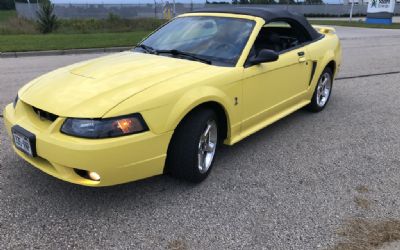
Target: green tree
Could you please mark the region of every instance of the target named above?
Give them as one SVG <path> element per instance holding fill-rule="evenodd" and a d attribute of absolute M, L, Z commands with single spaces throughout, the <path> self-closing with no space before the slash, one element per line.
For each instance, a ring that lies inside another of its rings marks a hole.
<path fill-rule="evenodd" d="M 39 11 L 37 11 L 37 18 L 38 16 L 37 24 L 39 29 L 41 33 L 49 33 L 57 29 L 58 27 L 58 20 L 55 14 L 54 13 L 54 4 L 53 4 L 48 0 L 44 0 L 39 3 L 40 5 Z"/>
<path fill-rule="evenodd" d="M 324 4 L 323 0 L 305 0 L 305 4 Z"/>
<path fill-rule="evenodd" d="M 278 3 L 281 4 L 295 4 L 295 1 L 293 0 L 279 0 Z"/>
<path fill-rule="evenodd" d="M 15 9 L 15 5 L 14 0 L 0 0 L 0 10 L 8 10 Z"/>
<path fill-rule="evenodd" d="M 250 0 L 250 3 L 253 4 L 274 4 L 277 3 L 273 0 Z"/>

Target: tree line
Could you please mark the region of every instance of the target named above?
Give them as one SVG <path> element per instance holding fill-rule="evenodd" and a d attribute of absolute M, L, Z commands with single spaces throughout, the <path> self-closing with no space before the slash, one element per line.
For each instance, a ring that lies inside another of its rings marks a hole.
<path fill-rule="evenodd" d="M 15 5 L 14 0 L 0 0 L 0 10 L 10 10 L 15 9 Z"/>

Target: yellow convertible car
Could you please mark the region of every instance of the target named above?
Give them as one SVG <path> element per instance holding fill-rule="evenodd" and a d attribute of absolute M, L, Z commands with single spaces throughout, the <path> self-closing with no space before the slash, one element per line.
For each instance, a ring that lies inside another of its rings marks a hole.
<path fill-rule="evenodd" d="M 199 182 L 205 179 L 211 171 L 219 143 L 232 145 L 253 133 L 303 107 L 315 112 L 322 111 L 330 99 L 333 80 L 340 67 L 341 59 L 341 46 L 334 29 L 327 27 L 312 27 L 303 16 L 286 11 L 277 11 L 253 8 L 218 8 L 198 11 L 178 16 L 151 34 L 132 50 L 103 57 L 67 66 L 39 77 L 20 89 L 14 103 L 7 106 L 4 111 L 5 125 L 18 155 L 40 170 L 65 181 L 88 186 L 105 186 L 128 182 L 166 173 L 178 178 L 193 182 Z"/>

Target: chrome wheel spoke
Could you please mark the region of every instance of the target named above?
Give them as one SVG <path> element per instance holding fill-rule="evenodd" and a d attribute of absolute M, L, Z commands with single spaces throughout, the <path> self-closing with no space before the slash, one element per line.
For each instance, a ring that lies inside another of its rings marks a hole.
<path fill-rule="evenodd" d="M 331 88 L 331 77 L 328 73 L 324 73 L 318 83 L 316 97 L 316 101 L 319 106 L 322 107 L 325 105 L 329 97 Z"/>
<path fill-rule="evenodd" d="M 215 144 L 212 142 L 208 142 L 210 143 L 206 144 L 205 149 L 204 147 L 205 152 L 213 152 L 215 147 Z"/>
<path fill-rule="evenodd" d="M 198 146 L 198 168 L 201 174 L 202 173 L 206 173 L 210 167 L 212 163 L 215 153 L 217 142 L 218 135 L 217 134 L 217 125 L 215 121 L 209 121 L 203 133 L 201 134 Z"/>
<path fill-rule="evenodd" d="M 325 88 L 327 84 L 328 80 L 328 78 L 326 77 L 324 77 L 320 80 L 322 80 L 322 86 Z"/>
<path fill-rule="evenodd" d="M 209 133 L 211 128 L 211 125 L 209 124 L 207 124 L 207 127 L 203 134 L 204 139 L 205 138 L 208 138 L 209 137 Z"/>
<path fill-rule="evenodd" d="M 326 88 L 324 91 L 324 97 L 327 97 L 329 94 L 329 89 Z"/>
<path fill-rule="evenodd" d="M 205 160 L 204 162 L 205 157 L 198 157 L 198 162 L 199 160 L 198 165 L 200 171 L 201 171 L 203 170 L 205 166 L 204 167 L 205 163 Z M 204 156 L 204 151 L 200 152 L 199 151 L 199 155 Z"/>

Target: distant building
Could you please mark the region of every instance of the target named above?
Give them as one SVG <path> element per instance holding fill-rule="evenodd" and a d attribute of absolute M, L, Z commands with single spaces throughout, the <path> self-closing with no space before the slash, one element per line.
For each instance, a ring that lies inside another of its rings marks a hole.
<path fill-rule="evenodd" d="M 354 3 L 355 5 L 360 4 L 368 4 L 368 0 L 348 0 L 343 0 L 343 4 L 345 5 L 352 4 L 353 1 L 354 1 Z"/>
<path fill-rule="evenodd" d="M 343 0 L 343 4 L 345 5 L 352 4 L 353 1 L 354 1 L 354 4 L 368 4 L 369 2 L 369 0 L 348 0 Z M 399 4 L 400 4 L 400 0 L 396 0 L 396 3 Z"/>

